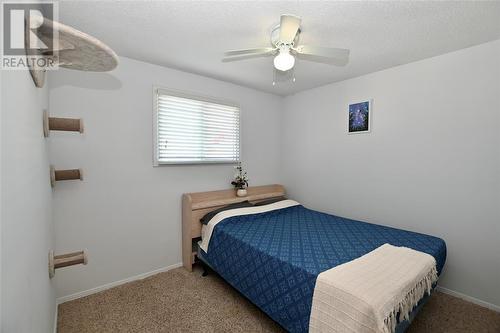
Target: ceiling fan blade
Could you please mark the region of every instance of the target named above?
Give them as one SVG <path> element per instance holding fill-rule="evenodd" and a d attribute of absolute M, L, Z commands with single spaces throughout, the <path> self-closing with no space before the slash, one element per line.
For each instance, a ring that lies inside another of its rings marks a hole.
<path fill-rule="evenodd" d="M 259 53 L 249 54 L 245 54 L 238 56 L 226 57 L 222 58 L 222 62 L 229 62 L 243 60 L 260 57 L 265 57 L 271 55 L 272 55 L 273 52 L 269 52 L 267 53 Z"/>
<path fill-rule="evenodd" d="M 264 48 L 259 48 L 245 49 L 228 51 L 223 54 L 226 56 L 234 56 L 247 55 L 251 54 L 254 55 L 256 54 L 261 55 L 270 53 L 276 50 L 275 48 L 267 47 L 262 47 Z"/>
<path fill-rule="evenodd" d="M 334 64 L 334 65 L 343 66 L 347 64 L 349 60 L 349 55 L 350 51 L 347 49 L 335 48 L 319 47 L 313 46 L 301 45 L 293 49 L 306 60 L 309 60 Z"/>
<path fill-rule="evenodd" d="M 296 16 L 290 15 L 281 15 L 280 24 L 280 38 L 279 36 L 280 42 L 287 44 L 291 44 L 294 40 L 297 33 L 299 29 L 301 21 L 301 18 Z"/>

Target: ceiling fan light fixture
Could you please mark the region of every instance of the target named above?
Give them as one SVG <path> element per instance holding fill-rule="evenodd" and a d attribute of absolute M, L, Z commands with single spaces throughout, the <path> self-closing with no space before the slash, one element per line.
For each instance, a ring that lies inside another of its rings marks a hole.
<path fill-rule="evenodd" d="M 294 67 L 295 61 L 295 60 L 294 56 L 290 54 L 290 50 L 288 47 L 284 47 L 279 49 L 279 53 L 274 59 L 274 65 L 277 70 L 283 71 L 287 71 Z"/>

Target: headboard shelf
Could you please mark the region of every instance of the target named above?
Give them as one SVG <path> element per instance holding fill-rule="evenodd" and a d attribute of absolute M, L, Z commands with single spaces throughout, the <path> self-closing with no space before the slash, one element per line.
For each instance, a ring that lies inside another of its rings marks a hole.
<path fill-rule="evenodd" d="M 235 189 L 193 193 L 184 194 L 191 197 L 191 206 L 193 210 L 222 206 L 247 200 L 250 201 L 262 200 L 282 196 L 284 196 L 284 190 L 283 186 L 274 184 L 276 185 L 271 185 L 251 187 L 247 188 L 247 196 L 243 197 L 237 197 Z"/>
<path fill-rule="evenodd" d="M 201 226 L 200 218 L 209 212 L 214 210 L 220 207 L 234 203 L 245 201 L 256 202 L 268 199 L 283 197 L 285 196 L 285 190 L 282 185 L 274 184 L 270 185 L 250 187 L 247 190 L 247 196 L 243 197 L 237 197 L 235 189 L 204 192 L 189 193 L 183 194 L 182 203 L 182 243 L 183 263 L 184 267 L 190 271 L 192 270 L 193 256 L 193 239 L 201 237 Z"/>

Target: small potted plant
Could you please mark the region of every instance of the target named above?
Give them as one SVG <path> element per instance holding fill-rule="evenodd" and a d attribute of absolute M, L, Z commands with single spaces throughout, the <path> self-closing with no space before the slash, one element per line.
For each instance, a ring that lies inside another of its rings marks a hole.
<path fill-rule="evenodd" d="M 247 195 L 248 180 L 247 173 L 247 172 L 243 170 L 241 163 L 240 161 L 237 166 L 234 168 L 236 168 L 236 172 L 234 178 L 234 179 L 231 183 L 235 188 L 237 190 L 236 195 L 240 197 L 243 197 Z"/>

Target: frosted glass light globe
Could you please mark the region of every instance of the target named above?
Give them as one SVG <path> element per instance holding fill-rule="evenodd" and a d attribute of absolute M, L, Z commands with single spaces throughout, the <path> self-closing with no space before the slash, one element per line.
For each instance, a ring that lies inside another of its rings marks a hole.
<path fill-rule="evenodd" d="M 274 64 L 275 68 L 281 71 L 286 71 L 292 68 L 293 68 L 295 62 L 295 58 L 291 55 L 289 49 L 280 49 L 279 53 L 274 59 Z"/>

